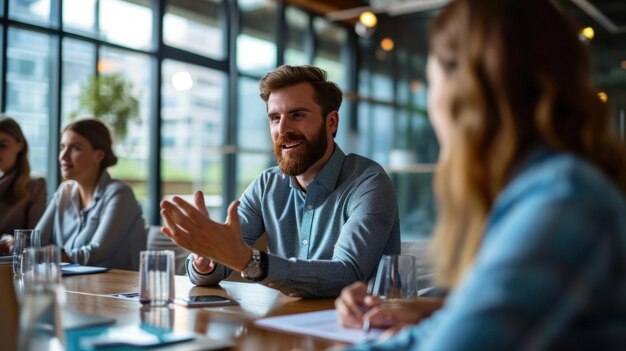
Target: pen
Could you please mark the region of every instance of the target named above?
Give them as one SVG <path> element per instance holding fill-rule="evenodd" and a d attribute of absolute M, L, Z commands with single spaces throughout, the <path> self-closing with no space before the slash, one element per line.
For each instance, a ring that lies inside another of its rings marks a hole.
<path fill-rule="evenodd" d="M 367 319 L 363 321 L 362 331 L 363 331 L 366 335 L 369 334 L 370 330 L 370 321 L 371 320 Z M 373 280 L 368 283 L 366 294 L 367 295 L 372 295 L 373 290 L 375 289 Z"/>
<path fill-rule="evenodd" d="M 371 320 L 367 319 L 363 322 L 363 331 L 366 335 L 369 334 L 370 328 L 370 321 Z"/>

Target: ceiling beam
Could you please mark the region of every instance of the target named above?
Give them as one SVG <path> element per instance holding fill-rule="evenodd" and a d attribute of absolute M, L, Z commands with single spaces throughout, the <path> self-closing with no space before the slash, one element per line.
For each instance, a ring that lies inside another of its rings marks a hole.
<path fill-rule="evenodd" d="M 362 2 L 357 0 L 284 0 L 284 2 L 318 14 L 324 15 L 330 12 L 332 12 L 350 9 L 357 7 L 362 7 L 366 5 Z"/>

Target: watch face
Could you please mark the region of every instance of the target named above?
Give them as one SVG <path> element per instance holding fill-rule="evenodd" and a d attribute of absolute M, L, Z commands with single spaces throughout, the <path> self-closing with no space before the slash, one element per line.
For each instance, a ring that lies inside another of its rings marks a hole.
<path fill-rule="evenodd" d="M 248 280 L 249 279 L 256 279 L 261 276 L 262 272 L 261 268 L 256 266 L 250 266 L 245 269 L 245 274 Z"/>

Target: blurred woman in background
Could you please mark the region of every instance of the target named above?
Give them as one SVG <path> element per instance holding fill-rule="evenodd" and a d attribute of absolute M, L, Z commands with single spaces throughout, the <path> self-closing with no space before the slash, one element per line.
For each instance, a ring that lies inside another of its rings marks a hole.
<path fill-rule="evenodd" d="M 33 229 L 44 211 L 46 203 L 46 183 L 44 178 L 31 176 L 31 170 L 28 158 L 28 144 L 18 123 L 10 117 L 0 116 L 0 234 L 5 233 L 12 235 L 15 229 Z M 10 237 L 4 245 L 0 244 L 0 253 L 5 253 L 10 250 Z"/>
<path fill-rule="evenodd" d="M 59 159 L 61 174 L 66 180 L 60 185 L 37 227 L 41 232 L 41 245 L 53 243 L 62 248 L 65 261 L 87 265 L 138 270 L 139 252 L 146 247 L 146 231 L 141 209 L 130 187 L 118 180 L 113 180 L 105 169 L 117 163 L 117 159 L 112 150 L 112 142 L 109 130 L 102 122 L 94 119 L 84 119 L 69 124 L 62 130 Z"/>
<path fill-rule="evenodd" d="M 353 350 L 626 350 L 626 151 L 611 128 L 611 120 L 606 107 L 599 99 L 592 85 L 588 52 L 577 36 L 575 29 L 550 0 L 457 0 L 451 2 L 434 21 L 430 30 L 430 54 L 427 65 L 429 88 L 428 111 L 441 148 L 435 184 L 439 212 L 433 238 L 433 255 L 438 286 L 451 290 L 443 307 L 431 316 L 385 340 L 354 346 Z M 359 327 L 366 320 L 375 326 L 395 318 L 400 323 L 408 320 L 407 309 L 394 312 L 378 301 L 368 301 L 363 283 L 346 288 L 336 303 L 342 324 Z M 415 307 L 413 323 L 425 316 Z"/>

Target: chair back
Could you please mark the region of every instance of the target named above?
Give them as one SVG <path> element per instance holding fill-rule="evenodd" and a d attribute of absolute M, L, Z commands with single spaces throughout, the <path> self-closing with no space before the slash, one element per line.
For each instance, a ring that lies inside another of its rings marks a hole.
<path fill-rule="evenodd" d="M 147 245 L 146 244 L 148 250 L 170 250 L 174 251 L 175 259 L 175 275 L 186 275 L 185 261 L 190 252 L 187 250 L 176 245 L 171 239 L 161 232 L 161 226 L 151 225 L 148 226 Z"/>

